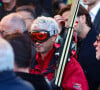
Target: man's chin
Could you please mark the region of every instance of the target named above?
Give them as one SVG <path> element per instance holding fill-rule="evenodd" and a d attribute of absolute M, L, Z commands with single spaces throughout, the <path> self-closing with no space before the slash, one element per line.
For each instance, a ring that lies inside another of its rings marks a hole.
<path fill-rule="evenodd" d="M 100 60 L 100 56 L 96 56 L 96 59 L 99 60 Z"/>
<path fill-rule="evenodd" d="M 42 53 L 44 53 L 44 51 L 39 49 L 39 51 L 37 48 L 37 52 Z"/>
<path fill-rule="evenodd" d="M 89 3 L 87 0 L 83 0 L 83 4 L 86 5 Z"/>

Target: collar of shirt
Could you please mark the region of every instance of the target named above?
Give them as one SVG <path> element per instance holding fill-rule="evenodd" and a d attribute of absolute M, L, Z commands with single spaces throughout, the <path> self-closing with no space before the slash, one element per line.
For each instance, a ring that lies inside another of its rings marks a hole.
<path fill-rule="evenodd" d="M 90 14 L 92 22 L 94 22 L 94 20 L 97 14 L 99 9 L 100 9 L 100 2 L 98 3 L 97 4 L 94 8 L 90 10 L 89 14 Z"/>
<path fill-rule="evenodd" d="M 37 61 L 39 66 L 40 66 L 42 70 L 46 69 L 47 68 L 50 61 L 55 50 L 55 49 L 60 47 L 60 45 L 58 44 L 54 44 L 54 48 L 51 49 L 44 58 L 44 60 L 42 60 L 40 53 L 37 53 L 36 58 Z"/>

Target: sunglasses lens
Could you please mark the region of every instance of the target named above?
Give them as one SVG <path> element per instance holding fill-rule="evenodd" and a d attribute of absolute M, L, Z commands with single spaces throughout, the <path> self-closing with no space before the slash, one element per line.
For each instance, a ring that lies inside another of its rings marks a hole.
<path fill-rule="evenodd" d="M 49 36 L 47 32 L 32 32 L 31 34 L 31 38 L 34 42 L 38 41 L 36 42 L 43 42 L 47 40 Z"/>
<path fill-rule="evenodd" d="M 42 33 L 37 33 L 36 38 L 39 40 L 46 40 L 48 36 L 49 35 L 45 32 L 40 32 Z"/>

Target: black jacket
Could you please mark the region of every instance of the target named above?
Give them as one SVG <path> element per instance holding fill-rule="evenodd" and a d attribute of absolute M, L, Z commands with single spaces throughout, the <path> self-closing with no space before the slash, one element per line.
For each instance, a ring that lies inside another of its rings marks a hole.
<path fill-rule="evenodd" d="M 37 75 L 28 73 L 20 72 L 16 72 L 16 75 L 21 77 L 23 79 L 30 82 L 35 88 L 35 90 L 50 90 L 49 84 L 48 84 L 42 75 Z"/>
<path fill-rule="evenodd" d="M 80 49 L 78 57 L 78 60 L 84 71 L 88 81 L 90 89 L 88 90 L 97 90 L 98 84 L 100 84 L 100 69 L 99 71 L 100 67 L 100 61 L 97 61 L 96 59 L 96 55 L 95 46 L 94 48 L 93 44 L 96 40 L 96 38 L 97 34 L 95 29 L 93 28 L 92 28 L 87 35 L 85 39 L 83 39 L 79 49 Z"/>
<path fill-rule="evenodd" d="M 35 90 L 30 83 L 27 82 L 18 77 L 16 77 L 15 73 L 11 71 L 3 71 L 5 72 L 0 72 L 0 90 Z"/>
<path fill-rule="evenodd" d="M 100 33 L 100 8 L 95 18 L 94 23 L 95 24 L 93 24 L 97 32 Z"/>

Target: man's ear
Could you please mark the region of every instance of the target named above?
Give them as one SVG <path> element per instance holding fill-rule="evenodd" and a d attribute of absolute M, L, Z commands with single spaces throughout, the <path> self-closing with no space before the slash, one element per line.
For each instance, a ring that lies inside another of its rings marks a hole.
<path fill-rule="evenodd" d="M 57 37 L 57 33 L 56 35 L 53 35 L 51 39 L 52 39 L 52 42 L 55 42 Z"/>
<path fill-rule="evenodd" d="M 86 23 L 86 16 L 85 15 L 81 15 L 80 18 L 80 20 L 82 24 Z"/>

